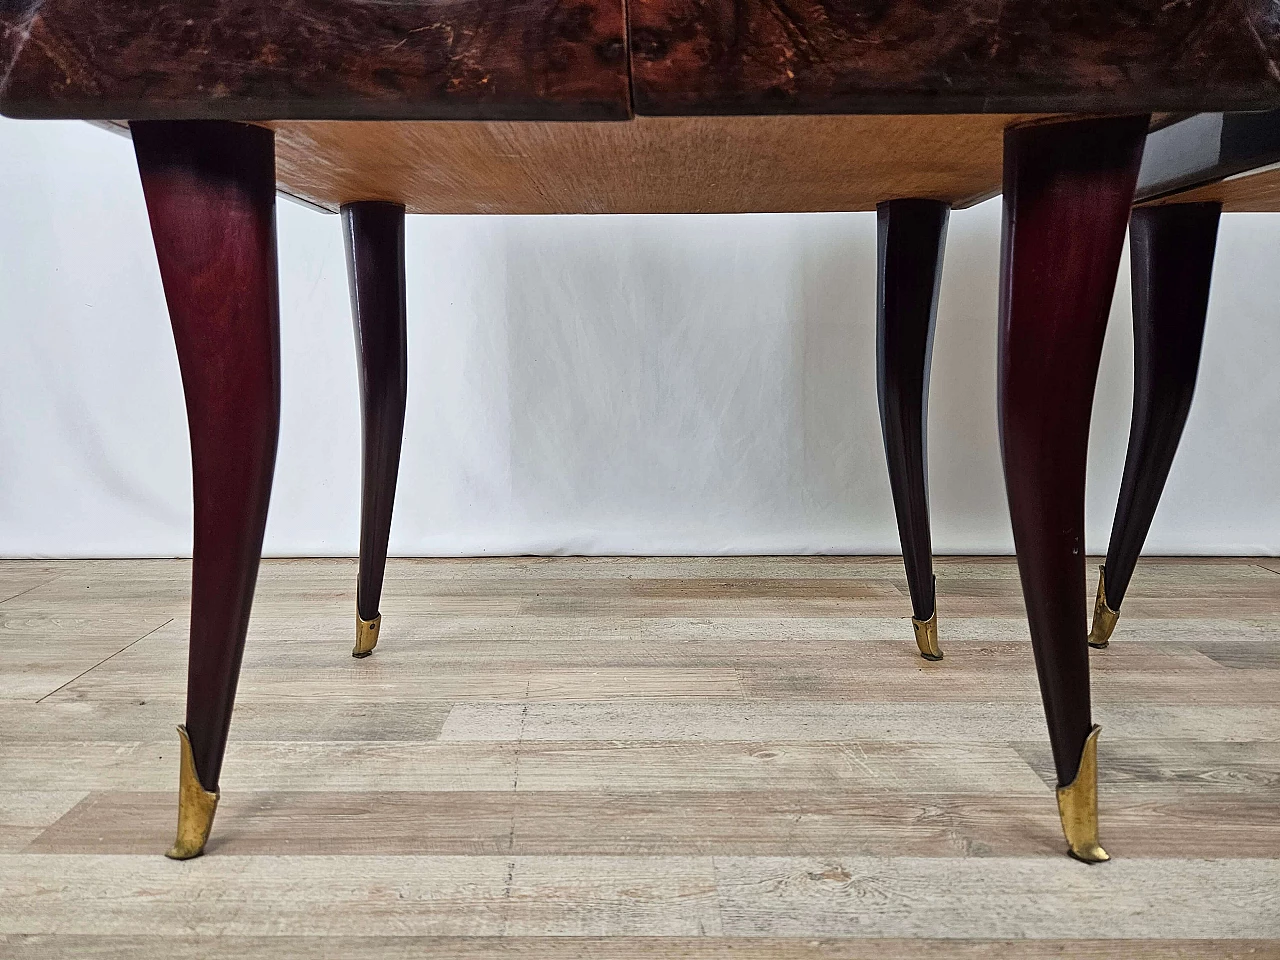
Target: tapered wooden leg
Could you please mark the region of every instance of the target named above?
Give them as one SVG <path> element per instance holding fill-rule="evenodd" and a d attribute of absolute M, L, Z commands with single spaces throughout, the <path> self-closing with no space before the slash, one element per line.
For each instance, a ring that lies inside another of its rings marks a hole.
<path fill-rule="evenodd" d="M 260 556 L 276 453 L 279 415 L 279 349 L 273 133 L 261 127 L 221 122 L 154 122 L 130 124 L 178 355 L 188 414 L 193 471 L 194 529 L 191 617 L 186 724 L 181 733 L 179 836 L 169 855 L 180 860 L 201 854 L 211 825 Z"/>
<path fill-rule="evenodd" d="M 1088 429 L 1100 354 L 1147 125 L 1146 116 L 1038 124 L 1012 128 L 1006 132 L 999 338 L 999 429 L 1015 546 L 1059 786 L 1059 807 L 1071 854 L 1088 861 L 1107 859 L 1097 840 L 1096 791 L 1093 769 L 1087 648 L 1084 642 L 1084 492 Z"/>
<path fill-rule="evenodd" d="M 1098 592 L 1088 643 L 1099 648 L 1107 645 L 1165 485 L 1190 410 L 1201 352 L 1221 203 L 1168 204 L 1134 210 L 1130 220 L 1130 234 L 1135 362 L 1135 386 L 1130 434 L 1121 488 L 1105 564 L 1100 570 Z"/>
<path fill-rule="evenodd" d="M 363 432 L 362 511 L 354 657 L 369 657 L 377 642 L 381 618 L 379 609 L 402 443 L 407 383 L 404 206 L 382 202 L 360 202 L 343 205 L 342 212 L 352 308 L 358 356 Z"/>
<path fill-rule="evenodd" d="M 930 364 L 949 205 L 937 200 L 901 199 L 878 204 L 877 368 L 879 405 L 888 469 L 913 611 L 913 625 L 920 653 L 927 660 L 943 659 L 937 640 L 936 599 L 932 563 L 927 482 L 927 415 Z"/>

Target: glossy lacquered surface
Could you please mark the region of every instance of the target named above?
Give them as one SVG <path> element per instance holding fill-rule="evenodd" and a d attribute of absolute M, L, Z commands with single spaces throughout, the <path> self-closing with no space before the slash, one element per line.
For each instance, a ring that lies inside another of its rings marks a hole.
<path fill-rule="evenodd" d="M 0 70 L 8 69 L 6 81 L 0 83 L 0 111 L 12 116 L 92 118 L 351 119 L 622 119 L 630 115 L 623 3 L 619 0 L 406 0 L 397 3 L 360 0 L 201 0 L 197 3 L 139 3 L 134 0 L 3 0 L 0 4 Z"/>
<path fill-rule="evenodd" d="M 1074 0 L 885 0 L 873 3 L 832 0 L 632 0 L 628 3 L 635 109 L 639 114 L 837 112 L 1011 112 L 1203 110 L 1274 107 L 1280 81 L 1275 65 L 1280 25 L 1273 0 L 1225 0 L 1089 2 Z"/>
<path fill-rule="evenodd" d="M 1197 114 L 1151 132 L 1148 136 L 1136 191 L 1136 200 L 1143 202 L 1165 198 L 1174 203 L 1229 200 L 1246 203 L 1250 188 L 1243 185 L 1258 181 L 1258 173 L 1245 177 L 1237 177 L 1244 173 L 1270 167 L 1280 160 L 1280 109 L 1258 113 L 1229 113 L 1213 112 Z M 1185 198 L 1187 191 L 1216 184 L 1223 188 L 1224 196 Z M 1237 209 L 1250 210 L 1245 204 Z"/>
<path fill-rule="evenodd" d="M 357 611 L 361 620 L 372 621 L 378 616 L 400 458 L 407 393 L 406 304 L 404 207 L 392 203 L 358 202 L 343 206 L 342 215 L 359 373 L 362 421 L 362 501 Z"/>
<path fill-rule="evenodd" d="M 273 139 L 270 131 L 252 126 L 215 122 L 140 122 L 132 125 L 133 140 L 182 375 L 190 433 L 193 479 L 194 531 L 186 723 L 198 776 L 206 791 L 217 790 L 258 569 L 276 454 L 280 404 L 278 304 Z"/>
<path fill-rule="evenodd" d="M 1141 116 L 1023 126 L 1007 132 L 1000 292 L 998 413 L 1003 462 L 1016 552 L 1059 785 L 1072 783 L 1091 727 L 1085 603 L 1084 485 L 1089 423 L 1098 364 L 1149 118 Z"/>
<path fill-rule="evenodd" d="M 1215 202 L 1146 207 L 1133 210 L 1130 226 L 1135 375 L 1132 418 L 1123 477 L 1105 565 L 1106 596 L 1111 609 L 1119 611 L 1161 497 L 1190 409 L 1200 360 L 1221 205 Z"/>
<path fill-rule="evenodd" d="M 927 418 L 930 366 L 949 206 L 936 200 L 900 199 L 881 203 L 878 208 L 877 374 L 880 415 L 889 474 L 914 618 L 926 622 L 936 613 L 929 514 L 927 455 Z"/>
<path fill-rule="evenodd" d="M 1273 0 L 1219 0 L 1095 2 L 1068 0 L 883 0 L 873 3 L 838 0 L 516 0 L 203 0 L 199 3 L 139 3 L 134 0 L 5 0 L 0 5 L 0 110 L 10 115 L 35 117 L 287 119 L 619 119 L 638 114 L 1097 112 L 1267 109 L 1280 105 L 1280 23 Z"/>

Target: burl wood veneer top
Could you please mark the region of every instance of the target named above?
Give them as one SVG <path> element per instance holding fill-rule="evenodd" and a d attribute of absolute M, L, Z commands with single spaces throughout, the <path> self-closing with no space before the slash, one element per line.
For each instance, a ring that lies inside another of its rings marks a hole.
<path fill-rule="evenodd" d="M 397 199 L 414 212 L 707 212 L 859 210 L 891 197 L 925 196 L 963 205 L 995 192 L 1000 181 L 1001 130 L 1020 115 L 1280 108 L 1280 0 L 662 0 L 186 0 L 151 4 L 128 0 L 0 0 L 0 111 L 15 116 L 96 119 L 221 119 L 275 123 L 279 135 L 280 182 L 284 189 L 329 208 L 359 199 Z"/>
<path fill-rule="evenodd" d="M 1204 111 L 1280 107 L 1280 11 L 1275 0 L 627 0 L 188 0 L 158 3 L 135 0 L 0 0 L 0 113 L 29 117 L 157 119 L 449 119 L 600 120 L 642 115 L 829 113 L 991 113 Z"/>
<path fill-rule="evenodd" d="M 158 3 L 129 0 L 0 0 L 0 111 L 12 116 L 149 119 L 266 119 L 291 118 L 624 119 L 630 115 L 623 0 L 186 0 Z"/>

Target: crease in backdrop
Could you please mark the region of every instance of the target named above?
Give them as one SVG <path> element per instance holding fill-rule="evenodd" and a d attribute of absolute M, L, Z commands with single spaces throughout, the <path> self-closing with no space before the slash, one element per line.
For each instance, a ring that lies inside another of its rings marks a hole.
<path fill-rule="evenodd" d="M 862 213 L 723 217 L 410 217 L 407 228 L 410 392 L 391 553 L 401 555 L 563 554 L 899 553 L 879 430 L 874 369 L 875 217 Z M 82 123 L 0 121 L 0 555 L 12 557 L 183 556 L 191 547 L 188 446 L 180 381 L 131 146 L 125 139 Z M 1280 364 L 1280 216 L 1231 214 L 1223 218 L 1200 387 L 1148 549 L 1155 553 L 1274 554 L 1280 551 L 1280 403 L 1274 373 Z M 339 221 L 282 200 L 278 205 L 283 369 L 280 451 L 266 540 L 268 555 L 353 555 L 358 547 L 359 429 L 354 352 Z M 929 436 L 934 542 L 937 553 L 1005 553 L 1012 549 L 995 432 L 995 331 L 999 200 L 952 214 L 934 352 Z M 1130 413 L 1132 349 L 1127 259 L 1122 265 L 1094 411 L 1088 495 L 1088 550 L 1104 552 L 1117 494 Z"/>

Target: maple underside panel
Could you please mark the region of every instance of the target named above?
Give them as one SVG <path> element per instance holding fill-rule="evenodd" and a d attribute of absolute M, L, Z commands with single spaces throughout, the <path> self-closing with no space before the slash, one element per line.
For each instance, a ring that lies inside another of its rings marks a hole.
<path fill-rule="evenodd" d="M 964 206 L 998 193 L 1001 181 L 1003 129 L 1027 117 L 1006 115 L 915 115 L 641 118 L 619 123 L 449 122 L 277 122 L 277 178 L 285 190 L 332 210 L 352 200 L 383 200 L 403 203 L 410 213 L 462 214 L 707 213 L 850 211 L 874 209 L 881 200 L 922 196 Z"/>

